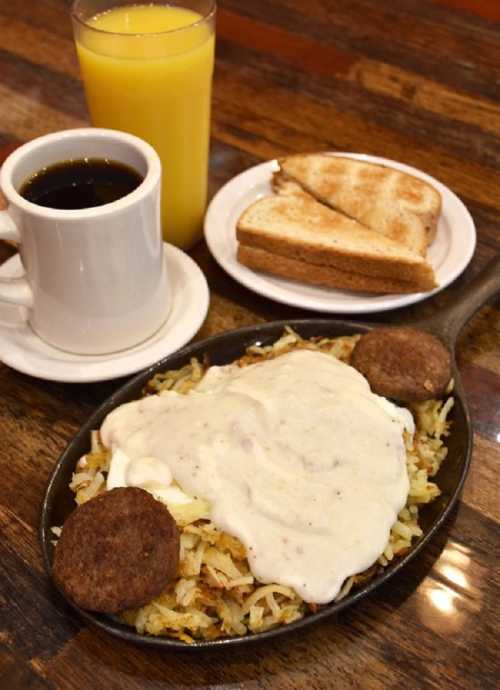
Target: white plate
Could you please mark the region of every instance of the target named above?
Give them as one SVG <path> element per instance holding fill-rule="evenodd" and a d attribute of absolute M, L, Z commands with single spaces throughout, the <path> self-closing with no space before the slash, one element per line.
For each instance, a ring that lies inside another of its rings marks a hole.
<path fill-rule="evenodd" d="M 0 303 L 0 359 L 9 366 L 23 373 L 49 380 L 69 382 L 91 382 L 107 380 L 134 373 L 143 369 L 183 346 L 197 333 L 205 318 L 209 303 L 209 291 L 205 277 L 194 261 L 186 254 L 172 245 L 164 244 L 164 254 L 171 285 L 173 301 L 168 319 L 158 332 L 142 343 L 132 348 L 114 354 L 100 355 L 77 355 L 64 352 L 53 347 L 41 340 L 25 321 L 22 308 Z M 18 254 L 0 266 L 0 277 L 11 277 L 23 274 Z"/>
<path fill-rule="evenodd" d="M 452 191 L 432 177 L 413 167 L 383 158 L 364 154 L 337 153 L 331 154 L 379 164 L 406 172 L 422 179 L 433 185 L 442 195 L 442 211 L 438 224 L 436 238 L 428 252 L 427 259 L 434 269 L 439 286 L 431 292 L 396 295 L 377 295 L 312 286 L 254 271 L 238 263 L 236 257 L 237 244 L 235 231 L 236 221 L 245 208 L 257 199 L 272 193 L 270 182 L 272 175 L 279 167 L 275 160 L 258 165 L 235 177 L 222 188 L 211 202 L 205 220 L 205 237 L 211 253 L 223 269 L 244 286 L 262 295 L 282 303 L 328 313 L 366 313 L 383 311 L 419 302 L 440 291 L 453 281 L 465 268 L 471 259 L 475 248 L 476 234 L 474 223 L 466 207 Z"/>

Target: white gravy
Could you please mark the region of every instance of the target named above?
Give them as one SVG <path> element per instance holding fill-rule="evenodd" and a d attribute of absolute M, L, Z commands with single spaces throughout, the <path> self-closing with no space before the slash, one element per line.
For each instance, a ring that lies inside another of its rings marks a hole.
<path fill-rule="evenodd" d="M 141 485 L 140 460 L 145 458 L 144 488 L 154 484 L 154 464 L 181 487 L 191 497 L 203 497 L 211 503 L 211 517 L 216 526 L 241 540 L 246 548 L 252 574 L 263 583 L 277 583 L 293 587 L 306 602 L 325 603 L 334 600 L 346 578 L 371 566 L 387 546 L 391 526 L 408 498 L 409 483 L 406 469 L 403 430 L 415 431 L 411 413 L 372 393 L 366 380 L 358 371 L 327 354 L 299 349 L 272 360 L 240 368 L 235 365 L 210 368 L 197 388 L 186 395 L 168 392 L 123 405 L 108 415 L 100 431 L 104 444 L 134 465 L 126 484 Z"/>

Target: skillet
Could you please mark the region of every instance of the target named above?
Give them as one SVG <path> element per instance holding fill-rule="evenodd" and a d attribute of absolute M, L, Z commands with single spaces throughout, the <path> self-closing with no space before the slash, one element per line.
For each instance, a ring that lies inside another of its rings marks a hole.
<path fill-rule="evenodd" d="M 419 520 L 424 533 L 404 557 L 397 559 L 380 574 L 339 602 L 326 605 L 317 612 L 293 623 L 265 632 L 238 637 L 196 642 L 190 645 L 178 640 L 140 635 L 114 617 L 84 611 L 68 602 L 85 620 L 124 640 L 158 648 L 180 648 L 190 650 L 242 645 L 279 636 L 306 626 L 333 615 L 363 598 L 394 576 L 412 559 L 416 556 L 444 522 L 458 498 L 469 468 L 473 436 L 470 417 L 454 354 L 455 343 L 460 330 L 471 316 L 491 297 L 500 291 L 500 254 L 468 285 L 461 288 L 445 307 L 427 318 L 412 321 L 405 324 L 425 330 L 439 337 L 453 353 L 454 396 L 455 402 L 450 418 L 452 422 L 451 432 L 447 441 L 448 455 L 435 478 L 443 494 L 421 511 Z M 157 372 L 181 367 L 193 357 L 208 355 L 211 363 L 219 365 L 233 361 L 242 355 L 247 347 L 253 344 L 270 344 L 281 336 L 285 325 L 289 325 L 304 338 L 320 335 L 330 337 L 366 332 L 377 326 L 355 322 L 312 318 L 272 322 L 224 333 L 190 345 L 150 367 L 127 382 L 96 410 L 75 436 L 61 456 L 49 481 L 42 507 L 40 536 L 45 566 L 50 577 L 53 550 L 51 526 L 62 525 L 75 506 L 72 492 L 67 488 L 77 460 L 89 450 L 90 430 L 99 428 L 106 415 L 118 405 L 139 398 L 146 382 Z"/>

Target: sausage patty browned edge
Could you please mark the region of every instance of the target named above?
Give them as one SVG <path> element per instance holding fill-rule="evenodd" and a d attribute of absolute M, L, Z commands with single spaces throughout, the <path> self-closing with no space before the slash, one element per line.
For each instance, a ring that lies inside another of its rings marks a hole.
<path fill-rule="evenodd" d="M 53 566 L 53 575 L 57 584 L 70 599 L 81 608 L 108 613 L 117 613 L 126 609 L 142 606 L 161 593 L 170 579 L 177 575 L 179 559 L 179 530 L 168 509 L 143 489 L 127 487 L 106 491 L 75 509 L 64 524 L 61 536 L 56 545 Z"/>
<path fill-rule="evenodd" d="M 366 377 L 370 384 L 372 391 L 382 396 L 406 402 L 413 402 L 442 397 L 451 378 L 451 355 L 447 348 L 434 336 L 424 331 L 409 327 L 381 327 L 362 335 L 353 350 L 351 364 Z"/>

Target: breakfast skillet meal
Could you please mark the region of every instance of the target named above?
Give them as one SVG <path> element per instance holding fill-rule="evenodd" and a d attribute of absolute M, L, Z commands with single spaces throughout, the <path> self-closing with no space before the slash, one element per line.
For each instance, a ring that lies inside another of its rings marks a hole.
<path fill-rule="evenodd" d="M 141 634 L 162 635 L 189 642 L 260 632 L 294 621 L 343 596 L 409 550 L 413 539 L 420 537 L 419 506 L 439 496 L 439 489 L 429 478 L 435 475 L 446 454 L 447 415 L 452 405 L 450 355 L 434 337 L 408 328 L 376 330 L 363 336 L 303 339 L 290 330 L 271 346 L 253 346 L 236 362 L 221 367 L 194 360 L 179 370 L 158 374 L 149 382 L 143 399 L 122 405 L 107 416 L 99 432 L 93 432 L 91 451 L 79 460 L 70 485 L 79 506 L 56 532 L 53 578 L 72 602 L 85 609 L 120 615 Z M 401 354 L 410 340 L 415 356 L 407 367 Z"/>
<path fill-rule="evenodd" d="M 435 239 L 441 207 L 441 195 L 432 185 L 408 173 L 381 165 L 329 154 L 299 154 L 280 159 L 278 172 L 274 173 L 272 183 L 274 194 L 257 200 L 244 211 L 236 223 L 237 260 L 248 267 L 302 282 L 336 288 L 377 293 L 407 293 L 433 290 L 437 285 L 435 275 L 426 257 L 428 247 Z"/>

